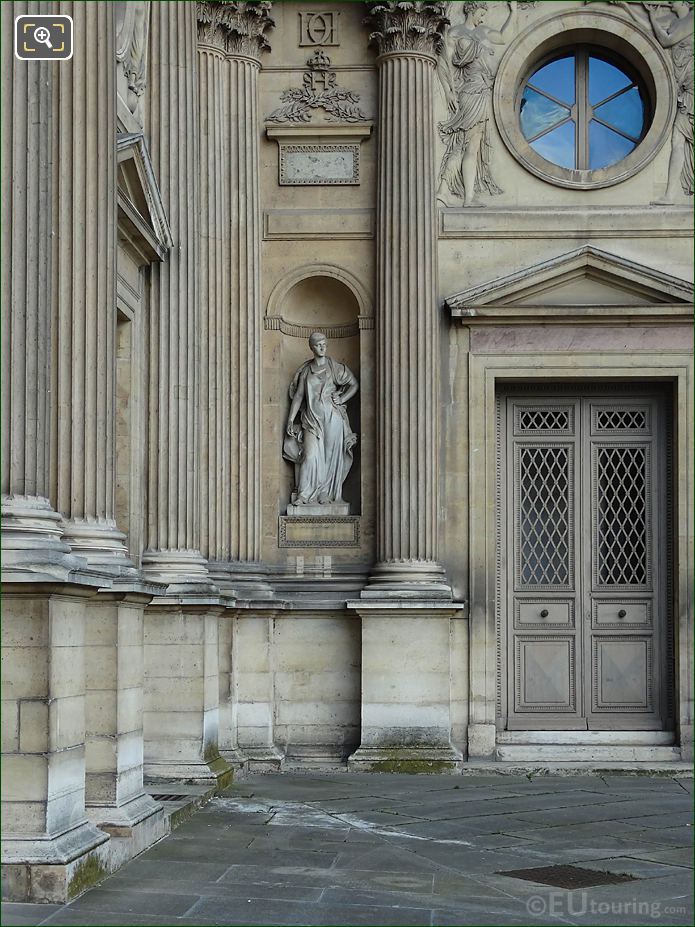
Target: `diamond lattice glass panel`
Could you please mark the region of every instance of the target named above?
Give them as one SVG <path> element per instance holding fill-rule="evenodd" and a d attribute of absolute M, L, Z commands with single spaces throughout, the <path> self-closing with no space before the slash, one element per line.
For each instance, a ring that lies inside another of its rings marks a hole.
<path fill-rule="evenodd" d="M 539 447 L 523 446 L 519 452 L 519 580 L 521 586 L 568 586 L 570 579 L 570 461 L 568 448 L 552 446 Z"/>
<path fill-rule="evenodd" d="M 601 586 L 644 586 L 647 582 L 647 537 L 646 450 L 640 447 L 599 447 L 597 455 L 597 579 Z"/>
<path fill-rule="evenodd" d="M 596 423 L 597 429 L 602 431 L 617 430 L 644 431 L 647 427 L 647 420 L 645 411 L 641 409 L 619 409 L 615 410 L 599 410 L 597 413 Z"/>
<path fill-rule="evenodd" d="M 565 409 L 558 409 L 550 408 L 536 409 L 521 409 L 519 416 L 519 430 L 524 431 L 567 431 L 569 428 L 569 412 Z"/>

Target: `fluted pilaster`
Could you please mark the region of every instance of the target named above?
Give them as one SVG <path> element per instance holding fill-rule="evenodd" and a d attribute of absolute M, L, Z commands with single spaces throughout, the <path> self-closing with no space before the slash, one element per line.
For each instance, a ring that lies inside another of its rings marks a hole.
<path fill-rule="evenodd" d="M 148 577 L 175 586 L 197 587 L 210 582 L 206 564 L 200 553 L 198 495 L 200 452 L 198 421 L 198 389 L 199 313 L 197 275 L 199 187 L 198 167 L 197 22 L 195 5 L 186 3 L 164 2 L 152 4 L 150 32 L 151 46 L 147 117 L 147 138 L 153 166 L 171 228 L 174 245 L 165 262 L 152 266 L 149 317 L 149 419 L 147 506 L 147 544 L 142 564 Z"/>
<path fill-rule="evenodd" d="M 201 547 L 209 559 L 211 573 L 222 588 L 257 594 L 264 590 L 260 565 L 261 407 L 261 380 L 260 235 L 258 79 L 260 53 L 269 46 L 264 34 L 272 25 L 269 3 L 206 2 L 198 4 L 202 197 L 201 224 L 202 369 L 206 372 L 201 394 L 204 467 L 201 494 L 203 519 Z"/>
<path fill-rule="evenodd" d="M 377 277 L 377 393 L 378 477 L 377 562 L 364 596 L 451 596 L 442 568 L 438 563 L 437 515 L 438 497 L 438 369 L 436 217 L 434 195 L 434 137 L 432 84 L 436 61 L 434 57 L 446 22 L 443 3 L 372 3 L 372 39 L 379 47 L 379 143 Z"/>
<path fill-rule="evenodd" d="M 52 107 L 57 67 L 49 62 L 25 63 L 8 54 L 2 73 L 2 164 L 6 179 L 2 210 L 2 265 L 4 269 L 2 293 L 2 354 L 4 371 L 2 397 L 2 541 L 5 578 L 35 577 L 39 573 L 62 579 L 76 564 L 62 538 L 62 522 L 50 504 L 51 300 L 52 227 L 51 210 L 52 172 L 52 140 L 56 127 Z M 2 32 L 10 38 L 16 15 L 48 12 L 43 4 L 32 2 L 2 3 Z"/>
<path fill-rule="evenodd" d="M 128 565 L 124 536 L 117 530 L 114 517 L 115 381 L 115 340 L 116 148 L 114 12 L 112 5 L 91 0 L 61 3 L 59 11 L 74 17 L 74 54 L 69 66 L 57 65 L 56 117 L 58 124 L 54 162 L 54 211 L 57 233 L 54 255 L 57 330 L 55 341 L 55 393 L 57 398 L 55 492 L 57 507 L 67 518 L 66 537 L 73 549 L 95 565 L 121 567 Z"/>

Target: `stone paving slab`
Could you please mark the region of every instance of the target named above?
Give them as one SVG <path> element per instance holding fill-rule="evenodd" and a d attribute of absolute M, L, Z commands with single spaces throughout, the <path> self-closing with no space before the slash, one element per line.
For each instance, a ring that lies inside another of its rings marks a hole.
<path fill-rule="evenodd" d="M 642 925 L 692 924 L 692 782 L 667 777 L 483 775 L 471 777 L 304 773 L 253 775 L 214 800 L 171 835 L 98 886 L 67 906 L 3 904 L 2 925 L 64 925 L 68 927 L 227 925 L 428 925 Z M 568 863 L 605 872 L 633 875 L 633 881 L 572 892 L 505 875 L 506 871 Z"/>

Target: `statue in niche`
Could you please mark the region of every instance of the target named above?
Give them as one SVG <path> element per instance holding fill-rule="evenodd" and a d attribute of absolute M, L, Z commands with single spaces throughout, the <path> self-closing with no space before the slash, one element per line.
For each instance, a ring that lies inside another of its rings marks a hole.
<path fill-rule="evenodd" d="M 451 114 L 449 119 L 438 124 L 440 135 L 446 147 L 439 174 L 437 197 L 444 205 L 453 205 L 447 201 L 447 192 L 463 202 L 463 206 L 483 206 L 479 194 L 497 195 L 503 192 L 493 179 L 490 162 L 490 120 L 492 116 L 492 97 L 496 63 L 490 60 L 495 54 L 494 46 L 506 44 L 508 35 L 513 31 L 517 5 L 513 0 L 507 3 L 508 14 L 504 25 L 498 30 L 483 25 L 488 3 L 482 2 L 465 2 L 461 4 L 465 17 L 464 23 L 450 27 L 447 34 L 454 42 L 447 42 L 439 59 L 438 72 Z"/>
<path fill-rule="evenodd" d="M 656 38 L 663 47 L 671 52 L 677 95 L 677 109 L 672 130 L 672 145 L 668 169 L 667 188 L 664 197 L 655 202 L 660 205 L 677 203 L 679 195 L 679 185 L 685 195 L 692 196 L 694 192 L 694 162 L 693 155 L 695 99 L 694 82 L 694 48 L 693 29 L 694 25 L 693 2 L 641 3 L 642 9 L 635 3 L 620 2 L 615 4 L 624 8 L 635 21 L 647 28 L 651 27 Z M 671 14 L 670 21 L 659 19 L 665 10 Z"/>
<path fill-rule="evenodd" d="M 342 488 L 352 465 L 354 448 L 358 436 L 351 430 L 345 406 L 347 402 L 358 390 L 358 382 L 348 367 L 327 356 L 327 339 L 325 333 L 315 332 L 308 338 L 313 357 L 298 368 L 289 389 L 291 402 L 283 448 L 283 456 L 295 464 L 296 485 L 287 514 L 349 514 L 349 506 L 342 498 Z M 300 413 L 301 426 L 295 421 Z"/>

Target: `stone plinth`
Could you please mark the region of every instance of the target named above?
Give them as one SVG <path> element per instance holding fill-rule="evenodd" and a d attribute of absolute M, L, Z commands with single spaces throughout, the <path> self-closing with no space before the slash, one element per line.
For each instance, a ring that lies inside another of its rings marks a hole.
<path fill-rule="evenodd" d="M 199 599 L 177 600 L 160 599 L 146 608 L 144 625 L 145 683 L 144 700 L 145 776 L 151 779 L 181 780 L 224 787 L 231 782 L 232 770 L 220 755 L 218 742 L 219 708 L 218 624 L 220 611 L 215 599 L 206 604 Z"/>
<path fill-rule="evenodd" d="M 287 516 L 312 516 L 316 517 L 327 516 L 347 516 L 351 513 L 349 503 L 328 503 L 326 504 L 287 504 Z"/>
<path fill-rule="evenodd" d="M 85 809 L 85 605 L 94 590 L 71 584 L 26 586 L 22 590 L 13 587 L 4 591 L 2 631 L 3 718 L 2 771 L 2 810 L 3 830 L 2 853 L 3 897 L 14 901 L 66 902 L 106 875 L 110 866 L 109 836 L 88 821 Z"/>
<path fill-rule="evenodd" d="M 283 759 L 274 742 L 274 719 L 275 705 L 273 663 L 273 625 L 277 613 L 250 611 L 238 611 L 235 621 L 235 646 L 232 657 L 233 701 L 235 708 L 237 728 L 237 745 L 249 768 L 258 770 L 279 768 Z"/>
<path fill-rule="evenodd" d="M 103 593 L 89 601 L 85 634 L 86 674 L 86 799 L 88 819 L 111 836 L 111 868 L 115 869 L 162 837 L 167 829 L 162 808 L 143 789 L 143 611 L 154 590 L 145 587 L 139 591 Z"/>
<path fill-rule="evenodd" d="M 451 671 L 450 620 L 462 606 L 435 602 L 416 604 L 406 601 L 376 604 L 347 603 L 359 613 L 362 623 L 362 674 L 361 745 L 348 761 L 349 768 L 355 770 L 416 773 L 439 773 L 456 772 L 461 766 L 462 756 L 451 743 Z"/>

